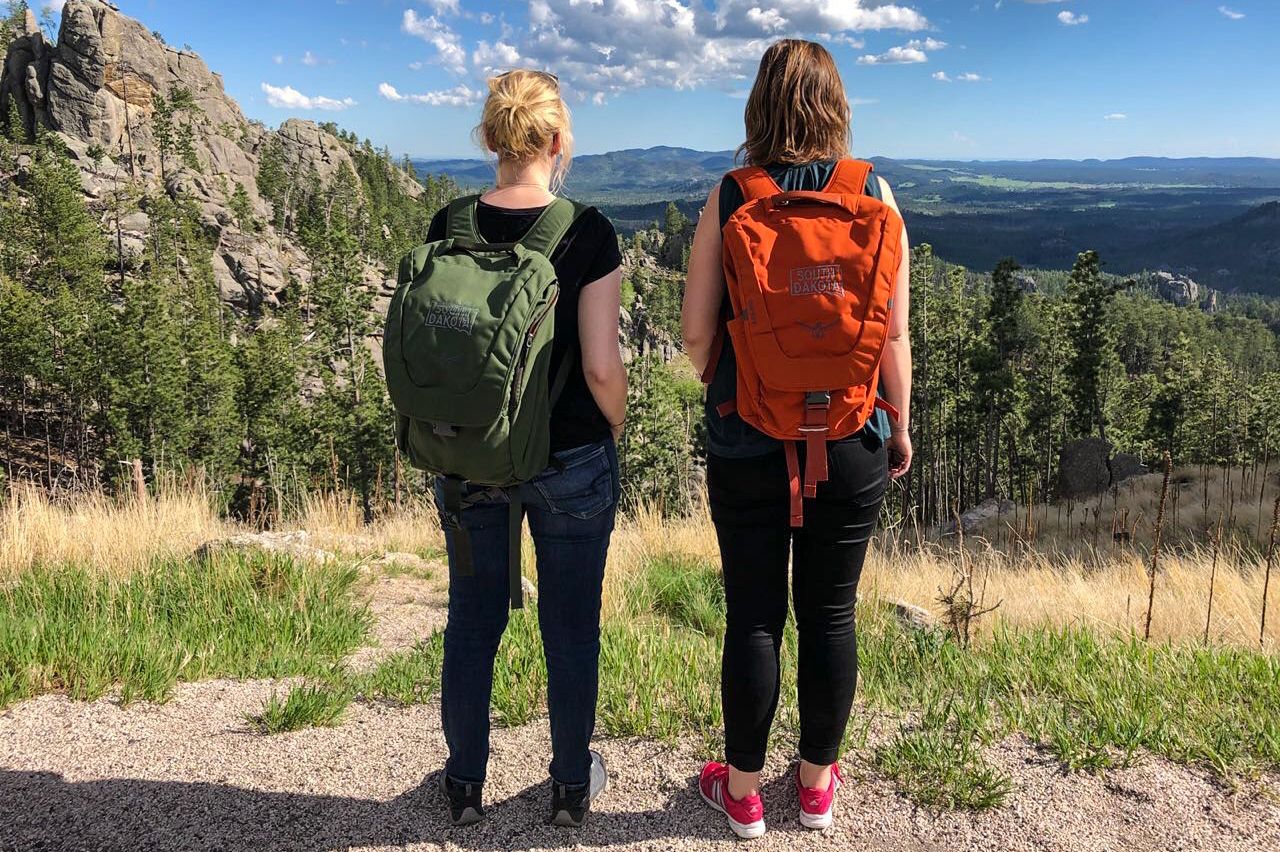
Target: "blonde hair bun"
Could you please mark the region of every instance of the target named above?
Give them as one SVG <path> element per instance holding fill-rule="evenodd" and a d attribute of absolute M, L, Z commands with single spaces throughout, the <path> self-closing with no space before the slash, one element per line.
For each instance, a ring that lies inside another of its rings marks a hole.
<path fill-rule="evenodd" d="M 484 105 L 480 123 L 476 128 L 477 141 L 487 150 L 496 154 L 500 161 L 524 162 L 545 154 L 557 133 L 560 138 L 559 160 L 553 174 L 553 187 L 562 183 L 572 154 L 572 141 L 570 113 L 560 94 L 558 82 L 552 75 L 537 71 L 518 69 L 488 79 L 489 94 Z"/>

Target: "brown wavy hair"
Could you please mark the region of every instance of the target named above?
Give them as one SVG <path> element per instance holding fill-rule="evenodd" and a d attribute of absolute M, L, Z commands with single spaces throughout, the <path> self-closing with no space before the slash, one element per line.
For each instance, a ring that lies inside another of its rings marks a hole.
<path fill-rule="evenodd" d="M 822 45 L 806 40 L 786 39 L 772 44 L 763 55 L 745 110 L 746 141 L 737 149 L 737 159 L 750 165 L 797 164 L 848 157 L 851 141 L 851 110 L 834 58 Z"/>

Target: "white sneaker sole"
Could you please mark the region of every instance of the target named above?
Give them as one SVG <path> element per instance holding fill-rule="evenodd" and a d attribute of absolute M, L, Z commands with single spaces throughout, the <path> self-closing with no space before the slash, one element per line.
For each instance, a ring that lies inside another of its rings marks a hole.
<path fill-rule="evenodd" d="M 742 824 L 737 822 L 729 816 L 723 807 L 705 794 L 699 785 L 699 792 L 703 800 L 711 807 L 725 816 L 729 826 L 736 836 L 746 840 L 755 839 L 764 835 L 766 831 L 766 825 L 764 819 L 748 824 Z"/>
<path fill-rule="evenodd" d="M 834 801 L 834 795 L 838 793 L 843 783 L 838 777 L 835 781 L 835 788 L 831 805 L 823 814 L 810 814 L 801 809 L 799 815 L 799 820 L 802 826 L 810 830 L 821 831 L 830 827 L 833 823 Z"/>

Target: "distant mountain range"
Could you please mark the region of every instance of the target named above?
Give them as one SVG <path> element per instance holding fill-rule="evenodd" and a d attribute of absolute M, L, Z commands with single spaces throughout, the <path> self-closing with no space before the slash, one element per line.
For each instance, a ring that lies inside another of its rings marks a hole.
<path fill-rule="evenodd" d="M 1280 275 L 1277 271 L 1277 214 L 1273 202 L 1280 202 L 1280 159 L 1134 157 L 1114 160 L 936 161 L 875 157 L 876 171 L 893 186 L 915 242 L 929 242 L 942 257 L 978 269 L 990 268 L 1003 256 L 1014 256 L 1027 266 L 1066 268 L 1081 249 L 1099 249 L 1113 271 L 1124 273 L 1167 268 L 1226 291 L 1258 291 L 1280 296 Z M 655 147 L 576 157 L 568 179 L 566 193 L 601 207 L 624 232 L 640 228 L 660 217 L 667 201 L 674 201 L 687 213 L 695 216 L 710 189 L 734 164 L 733 151 L 708 152 L 676 147 Z M 448 174 L 466 188 L 491 185 L 494 167 L 479 159 L 417 160 L 413 163 L 419 173 Z"/>

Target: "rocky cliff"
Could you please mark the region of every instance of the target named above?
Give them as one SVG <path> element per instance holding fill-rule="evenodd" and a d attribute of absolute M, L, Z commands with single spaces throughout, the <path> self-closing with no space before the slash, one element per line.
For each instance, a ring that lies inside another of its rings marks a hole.
<path fill-rule="evenodd" d="M 49 43 L 29 16 L 26 34 L 12 42 L 0 78 L 0 116 L 16 113 L 30 135 L 40 127 L 60 135 L 81 171 L 84 191 L 91 206 L 107 217 L 105 198 L 126 186 L 140 184 L 197 201 L 203 226 L 215 237 L 214 274 L 224 300 L 242 311 L 276 303 L 291 279 L 305 285 L 310 267 L 305 251 L 273 227 L 271 206 L 258 194 L 258 163 L 266 146 L 278 141 L 284 160 L 302 174 L 312 171 L 323 181 L 354 162 L 345 143 L 313 122 L 291 119 L 276 131 L 249 120 L 224 90 L 222 79 L 195 54 L 165 44 L 142 24 L 103 0 L 67 0 L 56 45 Z M 181 157 L 162 152 L 154 114 L 164 101 L 187 93 L 195 108 L 188 111 L 190 153 Z M 149 224 L 144 201 L 143 208 L 121 220 L 122 242 L 140 250 Z M 242 186 L 256 226 L 242 228 L 231 201 Z M 409 175 L 401 173 L 404 192 L 416 198 L 423 190 Z M 372 265 L 365 271 L 369 286 L 382 284 L 383 272 Z"/>

